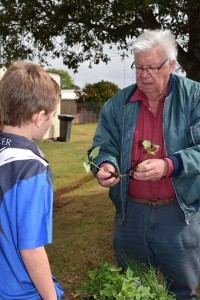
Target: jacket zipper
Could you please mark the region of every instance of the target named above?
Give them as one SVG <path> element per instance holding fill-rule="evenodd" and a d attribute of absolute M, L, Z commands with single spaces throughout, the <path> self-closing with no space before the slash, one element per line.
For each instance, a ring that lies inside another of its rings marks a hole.
<path fill-rule="evenodd" d="M 123 191 L 123 180 L 121 177 L 120 184 L 120 190 L 122 202 L 122 218 L 119 224 L 120 226 L 124 220 L 125 214 L 124 202 Z M 124 138 L 124 130 L 125 114 L 125 110 L 124 108 L 123 116 L 122 131 L 121 145 L 120 158 L 121 169 L 123 169 L 122 167 L 123 159 L 122 150 Z"/>

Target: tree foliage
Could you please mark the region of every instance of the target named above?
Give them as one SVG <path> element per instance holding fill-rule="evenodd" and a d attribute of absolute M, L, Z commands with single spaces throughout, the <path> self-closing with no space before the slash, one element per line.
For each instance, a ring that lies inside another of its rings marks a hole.
<path fill-rule="evenodd" d="M 106 63 L 111 59 L 104 50 L 103 45 L 108 44 L 112 47 L 116 45 L 119 52 L 122 57 L 130 54 L 130 41 L 145 29 L 169 28 L 176 36 L 179 46 L 179 55 L 178 60 L 181 67 L 185 70 L 188 77 L 198 80 L 200 80 L 200 17 L 200 0 L 194 0 L 122 0 L 22 0 L 0 0 L 0 42 L 2 46 L 2 55 L 4 60 L 8 63 L 14 59 L 33 59 L 36 55 L 41 62 L 45 62 L 47 56 L 50 54 L 52 58 L 58 57 L 62 55 L 64 64 L 76 71 L 81 62 L 88 61 L 90 66 L 97 64 L 101 61 Z"/>
<path fill-rule="evenodd" d="M 48 72 L 55 73 L 60 75 L 61 83 L 61 88 L 64 89 L 73 89 L 78 88 L 74 83 L 73 79 L 71 77 L 68 72 L 61 69 L 49 68 L 48 70 L 47 68 Z"/>
<path fill-rule="evenodd" d="M 76 93 L 78 97 L 77 102 L 86 102 L 87 104 L 87 110 L 96 112 L 97 113 L 99 112 L 103 105 L 106 101 L 120 90 L 118 86 L 115 84 L 111 82 L 102 80 L 102 81 L 92 84 L 86 84 L 82 90 L 77 90 Z"/>

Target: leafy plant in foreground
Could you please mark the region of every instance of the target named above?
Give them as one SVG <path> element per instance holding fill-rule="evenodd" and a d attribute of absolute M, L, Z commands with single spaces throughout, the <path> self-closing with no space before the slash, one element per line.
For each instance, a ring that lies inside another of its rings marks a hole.
<path fill-rule="evenodd" d="M 140 163 L 134 168 L 129 171 L 128 173 L 124 174 L 120 174 L 118 171 L 114 172 L 110 172 L 111 176 L 118 178 L 120 177 L 127 176 L 133 176 L 133 175 L 136 170 L 142 163 L 147 157 L 149 155 L 155 155 L 155 153 L 159 150 L 160 146 L 152 143 L 150 141 L 146 140 L 145 139 L 142 143 L 143 146 L 146 153 L 144 157 Z M 90 171 L 90 166 L 92 165 L 98 169 L 103 169 L 103 167 L 101 167 L 97 166 L 94 162 L 94 159 L 99 155 L 100 147 L 101 146 L 94 147 L 89 156 L 89 158 L 91 158 L 91 160 L 87 162 L 85 161 L 84 156 L 82 156 L 80 157 L 83 162 L 84 167 L 87 173 L 88 172 Z"/>
<path fill-rule="evenodd" d="M 166 286 L 159 283 L 154 269 L 140 268 L 136 270 L 129 267 L 123 273 L 122 269 L 107 263 L 105 263 L 100 266 L 100 268 L 93 271 L 89 271 L 88 273 L 90 281 L 82 284 L 82 288 L 77 291 L 83 296 L 79 299 L 94 299 L 103 300 L 107 299 L 126 300 L 174 300 L 175 298 L 167 292 Z M 149 277 L 149 280 L 146 278 Z"/>

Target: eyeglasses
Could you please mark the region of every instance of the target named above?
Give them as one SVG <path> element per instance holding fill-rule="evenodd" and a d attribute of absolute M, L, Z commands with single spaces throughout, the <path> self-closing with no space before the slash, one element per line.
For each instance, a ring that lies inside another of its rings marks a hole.
<path fill-rule="evenodd" d="M 137 74 L 142 74 L 142 73 L 145 69 L 147 72 L 147 73 L 151 74 L 155 74 L 159 72 L 159 71 L 167 61 L 168 59 L 167 57 L 164 62 L 158 67 L 155 68 L 153 67 L 146 68 L 134 66 L 135 62 L 135 60 L 131 66 L 132 69 L 136 69 L 135 70 Z"/>

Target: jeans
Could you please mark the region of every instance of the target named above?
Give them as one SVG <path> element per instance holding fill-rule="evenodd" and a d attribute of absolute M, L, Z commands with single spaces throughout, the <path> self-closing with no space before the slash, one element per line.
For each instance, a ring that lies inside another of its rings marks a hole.
<path fill-rule="evenodd" d="M 183 212 L 177 203 L 164 206 L 152 207 L 148 205 L 134 202 L 128 198 L 125 219 L 121 225 L 117 224 L 116 219 L 114 224 L 113 243 L 117 264 L 121 267 L 126 267 L 123 257 L 136 260 L 146 264 L 150 264 L 155 268 L 159 268 L 166 279 L 169 290 L 176 295 L 176 300 L 194 300 L 198 299 L 195 290 L 198 284 L 200 271 L 200 211 L 193 217 L 189 225 L 186 224 Z"/>

